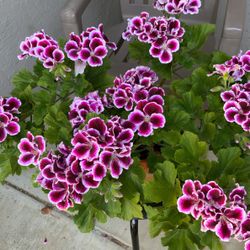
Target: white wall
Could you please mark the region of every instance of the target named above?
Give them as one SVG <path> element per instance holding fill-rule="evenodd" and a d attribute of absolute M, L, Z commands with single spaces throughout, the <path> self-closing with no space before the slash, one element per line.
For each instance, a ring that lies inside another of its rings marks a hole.
<path fill-rule="evenodd" d="M 67 0 L 0 0 L 0 96 L 8 95 L 8 94 L 11 89 L 11 84 L 10 82 L 11 76 L 21 68 L 27 68 L 31 67 L 33 59 L 29 59 L 19 62 L 16 57 L 19 52 L 19 44 L 25 37 L 43 28 L 49 34 L 55 38 L 58 38 L 63 35 L 60 19 L 60 12 Z M 119 4 L 119 0 L 92 0 L 92 2 L 89 6 L 86 13 L 83 17 L 83 21 L 84 27 L 91 25 L 95 25 L 100 22 L 104 22 L 105 27 L 120 21 Z M 244 34 L 241 46 L 243 50 L 250 49 L 250 0 L 248 0 L 247 17 Z"/>
<path fill-rule="evenodd" d="M 250 50 L 250 0 L 247 0 L 246 17 L 245 25 L 244 30 L 244 31 L 241 44 L 241 48 L 243 51 Z"/>
<path fill-rule="evenodd" d="M 41 29 L 45 29 L 46 32 L 50 34 L 55 38 L 57 38 L 63 35 L 60 20 L 60 11 L 67 0 L 0 0 L 0 96 L 8 95 L 8 94 L 11 89 L 11 85 L 10 80 L 12 75 L 21 68 L 31 67 L 32 58 L 18 62 L 17 55 L 20 53 L 19 48 L 19 44 L 24 38 Z"/>

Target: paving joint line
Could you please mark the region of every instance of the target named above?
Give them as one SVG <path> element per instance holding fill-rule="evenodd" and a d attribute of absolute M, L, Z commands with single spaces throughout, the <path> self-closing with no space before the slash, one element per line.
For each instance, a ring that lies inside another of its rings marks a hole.
<path fill-rule="evenodd" d="M 14 189 L 19 192 L 44 205 L 44 206 L 49 208 L 55 212 L 71 220 L 73 219 L 73 216 L 66 212 L 61 211 L 59 210 L 54 206 L 50 203 L 36 196 L 22 188 L 21 188 L 14 184 L 8 181 L 5 181 L 4 184 L 9 187 Z M 107 239 L 117 245 L 126 250 L 132 249 L 130 248 L 132 247 L 123 242 L 119 239 L 115 237 L 104 230 L 96 226 L 93 232 L 93 233 L 97 234 L 102 237 Z"/>

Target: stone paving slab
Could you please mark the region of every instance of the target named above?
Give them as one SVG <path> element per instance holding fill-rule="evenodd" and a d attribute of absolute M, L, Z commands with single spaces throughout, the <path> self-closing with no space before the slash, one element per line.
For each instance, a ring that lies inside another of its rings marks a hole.
<path fill-rule="evenodd" d="M 70 219 L 54 211 L 46 215 L 44 215 L 40 212 L 44 205 L 38 202 L 8 186 L 5 185 L 0 187 L 0 233 L 0 250 L 7 250 L 70 250 L 92 249 L 99 250 L 107 249 L 112 250 L 120 250 L 129 249 L 129 247 L 119 245 L 106 238 L 98 231 L 88 234 L 84 234 L 80 233 L 70 220 Z"/>
<path fill-rule="evenodd" d="M 129 222 L 116 218 L 109 219 L 108 223 L 102 224 L 98 223 L 96 227 L 97 229 L 119 241 L 125 245 L 131 246 L 131 239 L 129 226 Z M 21 176 L 12 176 L 8 178 L 8 183 L 20 189 L 28 194 L 32 198 L 34 198 L 45 204 L 48 203 L 47 195 L 42 192 L 40 188 L 33 188 L 31 181 L 32 170 L 24 171 Z M 152 250 L 150 249 L 160 250 L 167 249 L 162 247 L 159 237 L 153 239 L 149 236 L 148 229 L 148 222 L 145 220 L 139 222 L 139 232 L 140 244 L 141 250 Z M 68 221 L 75 227 L 72 221 Z"/>
<path fill-rule="evenodd" d="M 5 211 L 4 214 L 0 214 L 0 250 L 12 250 L 47 249 L 51 250 L 86 249 L 91 246 L 95 250 L 131 249 L 131 242 L 129 226 L 129 222 L 118 219 L 111 219 L 105 224 L 97 224 L 96 229 L 93 233 L 87 234 L 80 233 L 70 218 L 68 218 L 60 213 L 55 208 L 51 215 L 42 215 L 41 210 L 48 202 L 47 195 L 42 192 L 40 188 L 34 188 L 31 183 L 31 171 L 22 172 L 22 176 L 13 176 L 8 178 L 8 183 L 14 187 L 12 188 L 9 186 L 0 187 L 0 207 L 1 211 Z M 160 250 L 167 249 L 162 247 L 159 238 L 151 239 L 148 233 L 148 228 L 147 221 L 139 221 L 139 233 L 141 250 Z M 244 245 L 237 242 L 224 243 L 224 250 L 244 250 Z M 46 248 L 42 241 L 47 237 L 48 241 Z M 7 241 L 11 242 L 9 237 L 13 237 L 13 245 Z M 35 248 L 27 248 L 27 246 L 32 246 L 36 243 Z M 72 238 L 70 247 L 67 242 Z M 27 227 L 26 223 L 30 223 L 30 227 Z M 6 248 L 2 248 L 2 243 Z M 60 248 L 65 246 L 70 248 Z M 103 241 L 103 245 L 99 243 Z M 7 248 L 13 246 L 15 248 Z"/>

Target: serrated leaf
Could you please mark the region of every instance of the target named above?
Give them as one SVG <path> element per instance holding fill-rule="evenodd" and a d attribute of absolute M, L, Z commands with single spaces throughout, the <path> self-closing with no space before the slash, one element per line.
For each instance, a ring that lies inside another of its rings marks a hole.
<path fill-rule="evenodd" d="M 143 195 L 142 184 L 144 180 L 145 176 L 145 173 L 143 169 L 140 165 L 140 160 L 137 158 L 133 158 L 134 162 L 130 168 L 122 174 L 122 175 L 119 179 L 120 182 L 122 183 L 121 192 L 126 198 L 130 198 L 135 196 L 138 192 L 142 195 Z"/>
<path fill-rule="evenodd" d="M 134 41 L 129 43 L 128 52 L 129 50 L 129 56 L 133 59 L 137 60 L 141 63 L 145 63 L 143 64 L 150 62 L 151 58 L 150 54 L 149 53 L 150 46 L 148 44 L 139 42 L 140 41 Z"/>
<path fill-rule="evenodd" d="M 22 170 L 22 168 L 18 163 L 18 155 L 17 157 L 18 152 L 17 152 L 16 148 L 10 148 L 5 150 L 0 153 L 0 182 L 3 182 L 8 176 L 12 174 L 13 175 L 15 174 L 20 175 Z"/>
<path fill-rule="evenodd" d="M 142 207 L 139 203 L 140 199 L 140 194 L 138 193 L 136 193 L 134 197 L 129 199 L 125 197 L 121 199 L 121 218 L 123 218 L 125 220 L 130 220 L 133 218 L 141 218 L 142 220 L 143 216 L 142 211 Z"/>
<path fill-rule="evenodd" d="M 3 154 L 0 154 L 0 182 L 3 182 L 12 172 L 12 170 L 10 162 L 7 155 Z"/>
<path fill-rule="evenodd" d="M 191 49 L 192 50 L 197 50 L 201 48 L 204 44 L 208 38 L 215 30 L 215 26 L 214 24 L 204 23 L 202 24 L 200 24 L 190 25 L 186 27 L 186 32 L 184 36 L 184 40 L 185 39 L 187 44 L 187 48 Z"/>
<path fill-rule="evenodd" d="M 84 74 L 85 74 L 85 79 L 92 84 L 93 89 L 96 90 L 101 91 L 105 91 L 106 88 L 111 86 L 113 83 L 113 77 L 107 73 L 110 68 L 110 63 L 108 59 L 109 58 L 105 58 L 103 62 L 103 65 L 99 67 L 86 67 Z"/>
<path fill-rule="evenodd" d="M 49 143 L 56 144 L 60 142 L 60 141 L 69 142 L 71 138 L 72 134 L 72 129 L 67 116 L 61 109 L 61 105 L 57 104 L 53 106 L 48 110 L 48 114 L 45 116 L 44 121 L 46 126 L 45 135 L 46 138 Z"/>
<path fill-rule="evenodd" d="M 143 188 L 144 188 L 144 192 L 145 200 L 149 202 L 153 202 L 158 203 L 163 202 L 166 206 L 170 206 L 171 205 L 176 204 L 177 188 L 176 178 L 177 176 L 177 172 L 173 163 L 169 162 L 170 161 L 166 161 L 162 163 L 157 165 L 157 169 L 155 173 L 154 174 L 154 179 L 151 181 L 144 183 Z"/>
<path fill-rule="evenodd" d="M 170 64 L 162 64 L 158 59 L 152 58 L 151 60 L 152 64 L 152 68 L 157 74 L 163 78 L 163 79 L 168 80 L 172 78 L 172 66 L 171 62 Z M 147 53 L 149 53 L 148 51 Z"/>
<path fill-rule="evenodd" d="M 182 148 L 177 150 L 175 154 L 175 160 L 180 163 L 185 162 L 195 163 L 201 159 L 206 159 L 206 157 L 208 149 L 208 145 L 204 142 L 199 141 L 199 140 L 198 136 L 190 132 L 186 131 L 185 131 L 181 138 L 180 143 L 180 144 Z"/>
<path fill-rule="evenodd" d="M 182 129 L 188 125 L 189 123 L 190 125 L 191 116 L 187 112 L 180 110 L 176 111 L 178 110 L 171 109 L 167 114 L 167 125 L 169 129 Z"/>
<path fill-rule="evenodd" d="M 89 232 L 93 230 L 95 225 L 95 217 L 93 209 L 89 206 L 82 204 L 79 208 L 78 212 L 74 217 L 74 221 L 78 228 L 81 232 L 85 233 Z"/>
<path fill-rule="evenodd" d="M 164 246 L 168 246 L 168 249 L 171 250 L 198 250 L 198 248 L 196 244 L 194 242 L 192 233 L 187 229 L 177 229 L 169 231 L 164 235 L 166 236 L 162 238 L 161 241 Z"/>
<path fill-rule="evenodd" d="M 32 72 L 29 71 L 24 69 L 24 70 L 19 71 L 18 73 L 14 75 L 12 79 L 12 83 L 13 83 L 15 87 L 14 91 L 17 92 L 19 89 L 19 91 L 23 91 L 27 86 L 35 84 L 35 79 L 36 79 L 32 73 Z"/>

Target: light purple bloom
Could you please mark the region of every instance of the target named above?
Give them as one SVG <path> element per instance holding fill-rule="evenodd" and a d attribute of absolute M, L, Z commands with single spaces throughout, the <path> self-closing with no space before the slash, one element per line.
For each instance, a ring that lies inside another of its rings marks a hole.
<path fill-rule="evenodd" d="M 118 109 L 123 108 L 127 111 L 131 111 L 133 107 L 134 99 L 134 97 L 131 86 L 128 84 L 123 84 L 114 92 L 113 96 L 114 100 L 114 104 Z"/>
<path fill-rule="evenodd" d="M 194 14 L 198 14 L 201 6 L 201 1 L 199 0 L 154 0 L 154 7 L 159 10 L 161 11 L 165 10 L 167 13 L 172 14 L 181 14 L 181 13 L 185 14 L 189 14 L 193 15 Z"/>
<path fill-rule="evenodd" d="M 235 189 L 229 194 L 229 200 L 223 190 L 215 181 L 211 181 L 203 185 L 198 181 L 187 180 L 184 184 L 182 189 L 183 195 L 179 198 L 177 203 L 179 211 L 186 214 L 191 214 L 197 221 L 201 216 L 201 230 L 205 232 L 209 230 L 215 232 L 218 237 L 223 241 L 229 241 L 233 237 L 241 241 L 250 238 L 250 221 L 247 216 L 246 211 L 246 205 L 244 201 L 246 194 L 244 187 L 241 187 L 237 184 Z M 228 199 L 230 203 L 226 203 Z"/>
<path fill-rule="evenodd" d="M 170 63 L 171 62 L 173 58 L 172 53 L 178 51 L 179 49 L 179 41 L 176 39 L 169 39 L 169 40 L 163 37 L 163 38 L 156 40 L 152 45 L 150 49 L 150 53 L 152 57 L 157 58 L 159 58 L 160 62 L 164 64 Z"/>
<path fill-rule="evenodd" d="M 16 97 L 12 97 L 6 98 L 0 97 L 0 143 L 4 142 L 6 140 L 7 136 L 8 135 L 13 136 L 17 135 L 20 131 L 20 125 L 18 124 L 19 120 L 16 116 L 19 112 L 20 114 L 19 109 L 21 105 L 21 101 L 17 98 Z"/>
<path fill-rule="evenodd" d="M 119 116 L 111 116 L 109 120 L 105 121 L 99 117 L 90 118 L 84 125 L 87 113 L 94 113 L 99 114 L 103 112 L 105 108 L 117 107 L 132 111 L 135 106 L 134 112 L 141 112 L 145 123 L 154 129 L 159 128 L 164 126 L 165 120 L 163 113 L 164 98 L 165 93 L 163 88 L 152 86 L 158 79 L 157 75 L 150 68 L 144 66 L 140 66 L 129 70 L 122 76 L 118 77 L 114 80 L 114 86 L 108 89 L 103 97 L 100 97 L 97 91 L 91 92 L 83 98 L 75 97 L 70 107 L 69 118 L 74 130 L 70 148 L 61 143 L 57 148 L 58 152 L 54 154 L 51 152 L 38 163 L 40 172 L 37 177 L 37 181 L 41 186 L 49 191 L 49 200 L 56 205 L 59 209 L 64 210 L 75 205 L 73 203 L 81 203 L 83 196 L 91 189 L 98 188 L 102 181 L 107 175 L 113 178 L 118 179 L 124 170 L 127 170 L 133 164 L 132 153 L 134 134 L 138 129 L 139 133 L 143 130 L 144 124 L 139 124 L 132 120 L 124 119 Z M 82 35 L 85 37 L 91 36 L 92 42 L 96 38 L 100 38 L 94 27 Z M 119 101 L 123 102 L 119 107 Z"/>
<path fill-rule="evenodd" d="M 165 118 L 163 114 L 163 107 L 158 104 L 154 102 L 151 102 L 144 104 L 142 110 L 136 109 L 133 112 L 129 114 L 128 119 L 128 120 L 136 125 L 138 130 L 138 134 L 141 136 L 147 137 L 153 133 L 153 129 L 162 128 L 165 126 L 165 122 L 166 122 Z M 140 102 L 137 104 L 140 105 Z"/>
<path fill-rule="evenodd" d="M 79 57 L 82 61 L 86 61 L 91 67 L 95 67 L 100 66 L 103 64 L 103 58 L 107 56 L 108 52 L 105 41 L 102 39 L 96 37 L 91 40 L 87 39 L 84 42 L 84 44 L 82 49 L 79 54 Z"/>
<path fill-rule="evenodd" d="M 121 174 L 123 170 L 123 169 L 127 169 L 132 165 L 133 161 L 131 157 L 132 156 L 129 156 L 123 155 L 123 151 L 119 152 L 111 148 L 108 151 L 108 149 L 104 151 L 100 154 L 100 160 L 102 164 L 109 168 L 110 173 L 113 178 L 118 179 Z"/>
<path fill-rule="evenodd" d="M 20 127 L 18 123 L 17 122 L 18 120 L 13 119 L 13 118 L 12 114 L 6 112 L 4 113 L 0 113 L 0 143 L 1 143 L 6 140 L 7 135 L 13 136 L 17 135 L 20 131 Z"/>
<path fill-rule="evenodd" d="M 91 27 L 88 28 L 79 35 L 72 33 L 71 32 L 69 40 L 65 46 L 65 50 L 69 59 L 75 61 L 75 74 L 82 74 L 84 71 L 87 64 L 92 67 L 102 66 L 103 62 L 103 59 L 107 56 L 108 52 L 108 48 L 112 50 L 116 50 L 116 46 L 115 43 L 109 41 L 103 31 L 103 25 L 101 24 L 97 27 L 99 28 Z"/>
<path fill-rule="evenodd" d="M 40 157 L 45 151 L 46 147 L 45 141 L 43 137 L 41 135 L 35 136 L 30 132 L 27 132 L 27 138 L 22 138 L 19 144 L 18 143 L 18 148 L 21 154 L 20 155 L 18 161 L 19 164 L 23 166 L 28 166 L 32 164 L 36 165 L 39 163 Z"/>
<path fill-rule="evenodd" d="M 246 73 L 250 72 L 250 51 L 248 51 L 244 54 L 243 55 L 241 51 L 237 56 L 232 56 L 232 58 L 224 63 L 222 64 L 218 64 L 214 65 L 215 71 L 208 75 L 210 76 L 215 74 L 219 75 L 225 79 L 231 81 L 229 82 L 234 82 L 241 81 L 243 77 Z"/>
<path fill-rule="evenodd" d="M 184 195 L 179 198 L 177 203 L 178 209 L 181 212 L 187 214 L 192 214 L 194 218 L 198 219 L 201 214 L 201 212 L 204 208 L 204 201 L 200 198 L 204 198 L 204 196 L 200 190 L 202 185 L 199 181 L 196 181 L 186 180 L 183 186 L 182 190 Z"/>
<path fill-rule="evenodd" d="M 223 241 L 229 241 L 232 236 L 233 235 L 238 232 L 241 221 L 245 218 L 246 214 L 244 209 L 240 207 L 231 207 L 233 208 L 228 208 L 222 209 L 222 211 L 217 213 L 215 217 L 209 219 L 205 219 L 204 224 L 205 227 L 209 230 L 214 231 L 219 238 Z"/>
<path fill-rule="evenodd" d="M 83 130 L 78 132 L 77 132 L 72 140 L 73 150 L 72 148 L 72 153 L 77 159 L 81 160 L 85 159 L 91 161 L 97 158 L 98 158 L 100 147 L 95 137 L 91 136 Z"/>
<path fill-rule="evenodd" d="M 104 103 L 106 106 L 105 100 L 99 96 L 98 91 L 93 91 L 95 92 L 90 92 L 88 95 L 83 98 L 77 97 L 75 97 L 71 105 L 70 106 L 70 110 L 68 116 L 73 128 L 77 128 L 85 122 L 86 117 L 88 113 L 94 113 L 99 114 L 103 112 L 104 110 Z"/>
<path fill-rule="evenodd" d="M 53 70 L 57 64 L 63 63 L 64 59 L 64 54 L 62 50 L 60 49 L 58 44 L 53 38 L 49 36 L 42 30 L 42 31 L 34 33 L 34 34 L 29 37 L 26 37 L 24 41 L 22 41 L 20 45 L 20 49 L 23 53 L 18 56 L 19 60 L 21 60 L 28 57 L 29 56 L 34 57 L 41 61 L 42 62 L 44 67 Z"/>
<path fill-rule="evenodd" d="M 94 118 L 90 119 L 88 123 L 85 128 L 88 134 L 96 138 L 96 139 L 98 143 L 102 148 L 106 147 L 110 145 L 114 142 L 114 138 L 113 137 L 109 132 L 105 123 L 102 119 L 97 117 L 98 118 Z"/>
<path fill-rule="evenodd" d="M 226 120 L 231 123 L 236 123 L 242 127 L 244 131 L 249 131 L 250 129 L 250 95 L 249 84 L 247 83 L 245 84 L 235 84 L 231 86 L 231 90 L 222 92 L 221 94 L 221 98 L 225 103 L 223 107 L 225 113 L 224 115 Z"/>
<path fill-rule="evenodd" d="M 148 43 L 151 45 L 150 52 L 151 56 L 159 59 L 161 63 L 170 63 L 173 59 L 172 54 L 178 51 L 185 31 L 184 28 L 182 28 L 179 20 L 172 17 L 167 19 L 164 17 L 149 17 L 149 14 L 143 11 L 140 15 L 128 20 L 128 25 L 126 30 L 123 34 L 123 38 L 129 41 L 135 35 L 138 39 L 138 40 L 144 43 Z"/>

